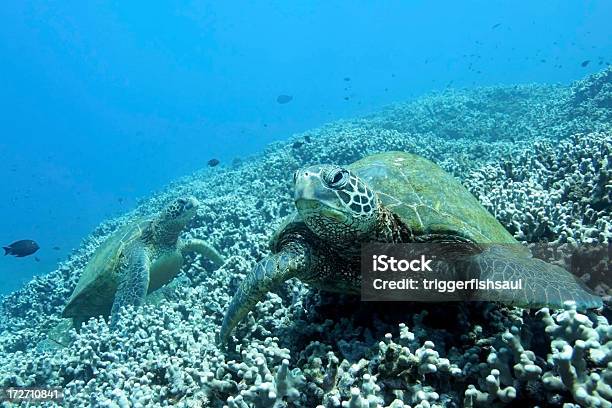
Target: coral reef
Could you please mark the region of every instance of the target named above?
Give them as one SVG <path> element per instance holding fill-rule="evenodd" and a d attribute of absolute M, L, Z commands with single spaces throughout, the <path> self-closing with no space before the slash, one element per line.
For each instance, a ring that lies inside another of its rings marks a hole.
<path fill-rule="evenodd" d="M 584 130 L 595 131 L 606 129 L 606 124 L 610 124 L 612 120 L 612 66 L 608 68 L 575 83 L 570 90 L 570 95 L 567 102 L 568 116 L 577 122 L 576 118 L 583 123 L 588 124 L 589 128 Z"/>
<path fill-rule="evenodd" d="M 284 216 L 292 212 L 291 175 L 298 167 L 315 162 L 350 163 L 370 153 L 388 150 L 405 150 L 431 159 L 455 176 L 522 242 L 543 241 L 561 248 L 607 247 L 611 244 L 612 170 L 612 133 L 610 129 L 610 68 L 569 87 L 517 86 L 446 92 L 396 106 L 364 118 L 333 123 L 268 147 L 262 154 L 226 168 L 207 169 L 174 183 L 122 217 L 100 225 L 60 267 L 0 301 L 0 386 L 58 386 L 66 390 L 62 406 L 139 407 L 336 407 L 555 406 L 609 407 L 612 399 L 612 329 L 604 313 L 578 311 L 571 303 L 561 310 L 530 311 L 491 304 L 366 304 L 353 297 L 314 291 L 294 279 L 266 297 L 237 329 L 227 350 L 220 349 L 214 340 L 233 292 L 256 262 L 268 253 L 268 240 Z M 113 332 L 103 317 L 86 322 L 78 333 L 72 330 L 73 345 L 50 353 L 35 347 L 58 321 L 62 308 L 93 251 L 115 229 L 138 216 L 154 214 L 175 196 L 194 194 L 201 203 L 196 219 L 188 226 L 187 237 L 204 238 L 222 252 L 227 262 L 217 270 L 197 255 L 189 259 L 178 278 L 159 296 L 152 296 L 144 307 L 124 309 Z M 583 278 L 604 295 L 610 295 L 609 264 L 582 265 Z M 291 147 L 295 140 L 305 141 L 299 149 Z"/>

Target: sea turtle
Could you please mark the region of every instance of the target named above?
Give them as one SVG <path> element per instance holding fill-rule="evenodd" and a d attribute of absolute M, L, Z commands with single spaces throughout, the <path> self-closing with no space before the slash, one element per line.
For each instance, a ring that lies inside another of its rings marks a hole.
<path fill-rule="evenodd" d="M 321 290 L 359 294 L 361 289 L 360 256 L 361 244 L 374 242 L 391 243 L 427 242 L 460 244 L 457 248 L 465 248 L 466 269 L 481 279 L 501 280 L 523 278 L 523 289 L 496 293 L 496 299 L 511 305 L 534 307 L 549 305 L 559 306 L 566 300 L 574 300 L 584 307 L 601 307 L 601 298 L 592 294 L 566 270 L 532 257 L 494 217 L 457 180 L 431 161 L 413 154 L 401 152 L 386 152 L 366 157 L 346 167 L 334 165 L 316 165 L 297 171 L 294 175 L 294 197 L 297 211 L 286 219 L 273 236 L 271 242 L 271 255 L 260 261 L 241 284 L 226 311 L 218 341 L 225 343 L 236 325 L 266 294 L 288 279 L 295 277 Z M 477 291 L 472 299 L 480 298 Z"/>
<path fill-rule="evenodd" d="M 154 218 L 137 220 L 117 230 L 99 246 L 86 266 L 75 288 L 62 313 L 63 318 L 71 318 L 77 329 L 82 322 L 92 317 L 111 315 L 110 319 L 111 327 L 115 326 L 121 306 L 142 304 L 147 294 L 154 291 L 172 280 L 179 272 L 183 264 L 185 253 L 196 252 L 209 259 L 217 266 L 223 264 L 223 258 L 216 250 L 200 239 L 182 240 L 179 236 L 188 222 L 195 216 L 199 202 L 193 197 L 181 197 L 174 200 Z M 72 323 L 65 320 L 48 336 L 57 343 L 64 343 L 61 338 L 66 329 L 72 328 Z"/>

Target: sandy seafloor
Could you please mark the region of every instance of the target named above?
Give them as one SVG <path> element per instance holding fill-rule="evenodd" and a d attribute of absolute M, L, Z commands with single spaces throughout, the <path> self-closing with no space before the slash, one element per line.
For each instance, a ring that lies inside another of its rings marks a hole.
<path fill-rule="evenodd" d="M 180 179 L 124 216 L 101 224 L 55 271 L 31 281 L 22 289 L 2 299 L 0 313 L 0 386 L 60 386 L 66 392 L 61 406 L 148 407 L 175 405 L 185 407 L 329 407 L 578 406 L 612 406 L 612 327 L 608 324 L 609 310 L 578 312 L 568 304 L 565 310 L 526 310 L 491 304 L 415 304 L 387 305 L 359 303 L 359 299 L 314 291 L 298 281 L 289 281 L 276 293 L 271 293 L 236 330 L 234 342 L 225 353 L 216 346 L 214 337 L 233 292 L 255 263 L 270 252 L 266 243 L 284 216 L 293 211 L 291 185 L 293 172 L 304 165 L 323 162 L 347 164 L 374 152 L 400 149 L 430 158 L 459 179 L 521 242 L 553 242 L 570 248 L 585 243 L 609 245 L 612 237 L 612 68 L 567 86 L 528 85 L 445 91 L 386 109 L 366 117 L 331 123 L 270 146 L 260 155 Z M 101 241 L 119 226 L 139 216 L 153 214 L 172 198 L 188 194 L 198 197 L 202 207 L 184 235 L 202 238 L 219 248 L 228 260 L 218 271 L 197 257 L 190 260 L 161 303 L 124 311 L 117 331 L 111 332 L 103 318 L 89 320 L 68 348 L 49 353 L 36 351 L 36 345 L 56 322 L 88 259 Z M 583 278 L 603 296 L 611 295 L 609 267 L 602 263 L 585 267 Z M 300 148 L 293 147 L 295 141 L 305 142 Z"/>

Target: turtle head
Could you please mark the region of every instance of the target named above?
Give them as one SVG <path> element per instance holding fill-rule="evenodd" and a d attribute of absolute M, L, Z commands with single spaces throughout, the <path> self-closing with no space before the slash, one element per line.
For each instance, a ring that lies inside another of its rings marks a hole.
<path fill-rule="evenodd" d="M 315 165 L 297 171 L 294 175 L 295 190 L 294 197 L 297 210 L 309 229 L 317 235 L 326 240 L 343 239 L 356 239 L 367 235 L 374 230 L 377 222 L 380 205 L 376 194 L 367 184 L 348 169 L 333 165 Z"/>
<path fill-rule="evenodd" d="M 158 239 L 170 243 L 174 243 L 186 225 L 196 214 L 199 203 L 195 197 L 188 196 L 186 197 L 180 197 L 172 201 L 160 214 L 157 224 L 157 231 Z"/>

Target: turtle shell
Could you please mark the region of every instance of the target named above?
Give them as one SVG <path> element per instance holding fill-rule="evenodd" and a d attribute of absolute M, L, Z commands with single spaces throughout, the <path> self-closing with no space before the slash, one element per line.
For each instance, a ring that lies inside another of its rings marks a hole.
<path fill-rule="evenodd" d="M 124 260 L 125 249 L 142 237 L 143 231 L 147 229 L 150 224 L 151 220 L 143 220 L 125 225 L 116 231 L 99 246 L 84 269 L 72 295 L 62 313 L 63 317 L 95 316 L 108 314 L 110 312 L 118 285 L 120 267 Z"/>
<path fill-rule="evenodd" d="M 450 235 L 457 235 L 477 243 L 517 244 L 517 242 L 512 236 L 479 202 L 457 179 L 429 160 L 413 154 L 402 152 L 386 152 L 366 157 L 350 165 L 348 169 L 365 181 L 376 192 L 383 205 L 397 215 L 417 235 L 439 234 Z"/>

